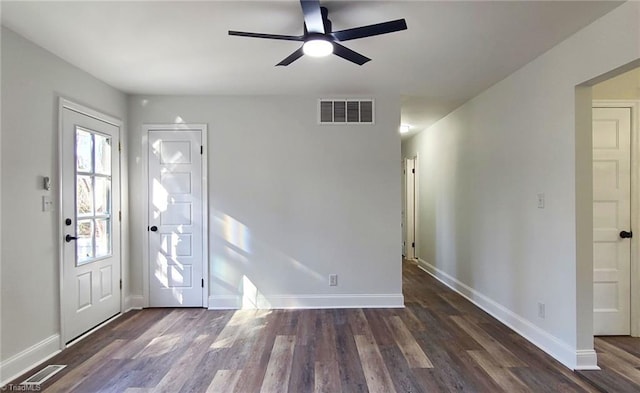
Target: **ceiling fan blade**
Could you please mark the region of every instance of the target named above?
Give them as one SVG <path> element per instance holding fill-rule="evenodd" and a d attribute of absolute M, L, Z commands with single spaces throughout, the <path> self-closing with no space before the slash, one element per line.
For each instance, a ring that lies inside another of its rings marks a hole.
<path fill-rule="evenodd" d="M 289 65 L 296 60 L 303 56 L 303 52 L 302 47 L 301 47 L 279 63 L 275 66 L 287 66 Z"/>
<path fill-rule="evenodd" d="M 300 0 L 302 9 L 304 15 L 304 19 L 307 30 L 310 33 L 316 33 L 325 34 L 324 24 L 319 0 Z"/>
<path fill-rule="evenodd" d="M 397 20 L 364 26 L 355 28 L 332 32 L 332 36 L 339 41 L 344 41 L 362 38 L 394 32 L 408 29 L 405 19 L 399 19 Z"/>
<path fill-rule="evenodd" d="M 342 58 L 352 62 L 359 65 L 362 65 L 371 60 L 371 59 L 341 45 L 335 42 L 333 43 L 334 49 L 334 54 Z"/>
<path fill-rule="evenodd" d="M 228 34 L 232 36 L 238 36 L 256 38 L 260 38 L 280 40 L 295 41 L 304 41 L 304 36 L 296 36 L 282 35 L 270 34 L 256 33 L 236 31 L 228 30 Z"/>

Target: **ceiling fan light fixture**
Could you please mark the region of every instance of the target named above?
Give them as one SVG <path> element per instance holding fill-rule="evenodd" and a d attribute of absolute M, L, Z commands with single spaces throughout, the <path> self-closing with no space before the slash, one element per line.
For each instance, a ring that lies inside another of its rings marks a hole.
<path fill-rule="evenodd" d="M 325 38 L 312 38 L 304 42 L 302 49 L 305 55 L 313 57 L 324 57 L 328 56 L 332 54 L 334 49 L 332 42 L 331 42 Z"/>

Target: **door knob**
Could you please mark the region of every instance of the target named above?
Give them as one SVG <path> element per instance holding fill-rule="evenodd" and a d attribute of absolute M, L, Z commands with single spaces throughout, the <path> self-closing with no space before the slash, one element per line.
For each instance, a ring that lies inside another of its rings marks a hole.
<path fill-rule="evenodd" d="M 78 238 L 79 237 L 72 236 L 68 234 L 67 234 L 65 238 L 66 243 L 67 242 L 71 242 L 73 240 L 77 240 Z"/>
<path fill-rule="evenodd" d="M 157 226 L 153 225 L 155 226 L 151 226 L 150 229 L 150 231 L 155 232 L 158 230 Z"/>
<path fill-rule="evenodd" d="M 625 238 L 632 238 L 632 232 L 630 231 L 624 231 L 624 230 L 620 232 L 619 236 L 624 239 Z"/>

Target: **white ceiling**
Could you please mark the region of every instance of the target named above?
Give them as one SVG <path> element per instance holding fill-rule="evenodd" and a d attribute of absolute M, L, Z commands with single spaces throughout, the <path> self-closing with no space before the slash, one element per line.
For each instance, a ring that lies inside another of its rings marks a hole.
<path fill-rule="evenodd" d="M 414 131 L 423 129 L 480 92 L 508 75 L 581 28 L 621 3 L 608 1 L 515 1 L 511 2 L 459 1 L 324 1 L 335 31 L 400 18 L 406 18 L 408 30 L 380 36 L 345 42 L 346 46 L 374 59 L 361 67 L 334 56 L 321 59 L 303 58 L 286 67 L 273 66 L 298 48 L 299 43 L 227 36 L 228 30 L 297 35 L 302 33 L 302 15 L 298 0 L 276 1 L 235 1 L 50 2 L 2 1 L 2 24 L 62 58 L 126 93 L 147 94 L 204 94 L 229 95 L 314 94 L 320 96 L 342 95 L 363 96 L 386 93 L 402 95 L 402 122 L 411 124 Z"/>

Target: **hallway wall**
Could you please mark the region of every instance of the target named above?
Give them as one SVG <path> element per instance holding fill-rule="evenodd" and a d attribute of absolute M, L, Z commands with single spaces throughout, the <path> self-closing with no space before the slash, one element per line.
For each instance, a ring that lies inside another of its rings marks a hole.
<path fill-rule="evenodd" d="M 403 143 L 403 158 L 418 155 L 419 197 L 419 235 L 417 249 L 423 266 L 471 298 L 569 367 L 586 368 L 595 366 L 592 336 L 592 300 L 591 211 L 590 111 L 590 89 L 576 91 L 576 86 L 640 58 L 640 3 L 630 2 L 617 8 L 473 99 L 431 127 Z M 538 208 L 538 193 L 545 194 L 545 208 Z M 545 318 L 538 317 L 539 303 L 546 304 Z"/>

